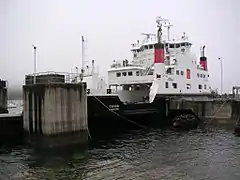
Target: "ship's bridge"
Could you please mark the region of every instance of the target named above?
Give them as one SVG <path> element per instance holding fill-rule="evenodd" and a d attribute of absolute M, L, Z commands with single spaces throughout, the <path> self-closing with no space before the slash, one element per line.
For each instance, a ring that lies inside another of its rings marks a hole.
<path fill-rule="evenodd" d="M 143 75 L 146 70 L 146 68 L 139 66 L 130 65 L 126 66 L 116 67 L 111 67 L 108 71 L 108 82 L 109 86 L 113 86 L 125 84 L 132 84 L 147 83 L 151 83 L 153 78 L 153 76 L 143 76 Z"/>
<path fill-rule="evenodd" d="M 133 45 L 133 48 L 131 48 L 133 55 L 132 63 L 134 64 L 138 64 L 146 68 L 150 66 L 154 61 L 154 45 L 157 43 L 155 39 L 154 40 L 150 40 L 145 42 L 138 46 L 137 45 Z M 163 41 L 166 57 L 166 61 L 169 60 L 169 55 L 173 55 L 186 53 L 190 52 L 190 51 L 192 44 L 188 39 L 184 38 L 180 39 L 174 40 L 167 41 L 169 40 L 165 40 Z"/>

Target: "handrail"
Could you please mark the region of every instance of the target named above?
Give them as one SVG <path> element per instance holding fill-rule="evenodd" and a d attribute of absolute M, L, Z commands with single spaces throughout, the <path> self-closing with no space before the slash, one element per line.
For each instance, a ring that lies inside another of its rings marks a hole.
<path fill-rule="evenodd" d="M 77 83 L 81 82 L 81 75 L 80 73 L 76 73 L 60 72 L 51 71 L 47 71 L 45 72 L 40 72 L 33 74 L 26 75 L 25 78 L 25 84 L 33 84 L 34 75 L 36 76 L 36 84 L 40 84 L 42 83 L 46 84 L 53 83 Z M 89 74 L 85 74 L 84 77 L 89 76 L 91 76 L 90 72 Z"/>

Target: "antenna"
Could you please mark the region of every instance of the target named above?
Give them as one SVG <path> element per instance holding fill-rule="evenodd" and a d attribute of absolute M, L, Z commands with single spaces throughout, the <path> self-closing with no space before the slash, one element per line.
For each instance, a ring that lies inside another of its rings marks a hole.
<path fill-rule="evenodd" d="M 169 21 L 165 19 L 160 16 L 156 18 L 157 27 L 159 28 L 157 33 L 158 43 L 160 43 L 162 38 L 162 23 L 165 22 L 165 23 Z"/>
<path fill-rule="evenodd" d="M 163 27 L 167 27 L 167 31 L 168 41 L 170 41 L 170 29 L 173 25 L 169 22 L 171 21 L 168 21 L 164 23 L 167 24 Z"/>

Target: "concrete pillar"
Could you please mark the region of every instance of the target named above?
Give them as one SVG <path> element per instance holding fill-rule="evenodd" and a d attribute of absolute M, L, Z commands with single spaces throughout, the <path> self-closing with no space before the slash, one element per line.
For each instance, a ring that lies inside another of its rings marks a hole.
<path fill-rule="evenodd" d="M 0 113 L 8 113 L 7 104 L 7 92 L 6 81 L 0 80 Z"/>
<path fill-rule="evenodd" d="M 31 84 L 23 86 L 24 108 L 24 130 L 29 136 L 33 144 L 33 138 L 37 137 L 39 142 L 39 137 L 41 140 L 41 145 L 45 145 L 53 147 L 56 146 L 63 146 L 78 143 L 86 143 L 88 139 L 88 134 L 87 130 L 88 126 L 87 119 L 87 104 L 86 83 L 73 84 L 57 83 L 52 84 Z"/>

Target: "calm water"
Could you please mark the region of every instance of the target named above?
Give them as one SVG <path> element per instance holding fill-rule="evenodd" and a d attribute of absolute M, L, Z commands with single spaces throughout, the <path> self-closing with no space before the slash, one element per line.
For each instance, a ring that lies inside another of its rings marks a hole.
<path fill-rule="evenodd" d="M 144 179 L 148 180 L 153 179 L 170 179 L 168 180 L 182 179 L 186 180 L 191 179 L 198 180 L 205 179 L 240 180 L 240 138 L 234 136 L 231 131 L 219 130 L 213 129 L 211 130 L 196 130 L 188 132 L 175 132 L 169 131 L 153 130 L 146 132 L 139 130 L 132 131 L 114 138 L 104 139 L 97 142 L 92 142 L 88 150 L 84 151 L 72 148 L 64 151 L 59 151 L 52 153 L 41 153 L 27 146 L 3 147 L 0 148 L 0 179 L 71 179 L 98 180 L 107 179 L 111 180 L 116 179 Z"/>

